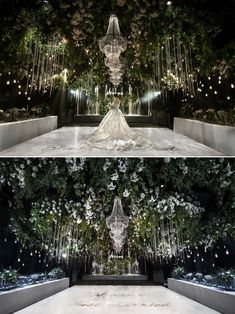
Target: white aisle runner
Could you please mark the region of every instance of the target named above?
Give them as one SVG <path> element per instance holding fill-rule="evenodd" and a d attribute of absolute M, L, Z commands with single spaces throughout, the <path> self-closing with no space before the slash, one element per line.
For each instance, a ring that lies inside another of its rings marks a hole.
<path fill-rule="evenodd" d="M 125 157 L 162 157 L 166 156 L 177 157 L 188 157 L 201 156 L 205 157 L 218 156 L 222 156 L 223 154 L 217 151 L 180 134 L 176 133 L 169 129 L 165 128 L 133 128 L 146 138 L 150 139 L 155 147 L 172 147 L 172 149 L 156 149 L 136 150 L 118 151 L 93 148 L 85 144 L 86 141 L 90 134 L 94 131 L 95 127 L 64 127 L 48 133 L 14 146 L 6 150 L 0 152 L 0 156 L 18 157 L 67 157 L 71 156 L 82 157 L 116 157 L 120 156 Z"/>
<path fill-rule="evenodd" d="M 205 306 L 168 289 L 160 286 L 75 286 L 34 304 L 20 311 L 16 312 L 18 314 L 72 314 L 78 313 L 85 314 L 142 314 L 196 314 L 216 314 L 217 312 Z"/>

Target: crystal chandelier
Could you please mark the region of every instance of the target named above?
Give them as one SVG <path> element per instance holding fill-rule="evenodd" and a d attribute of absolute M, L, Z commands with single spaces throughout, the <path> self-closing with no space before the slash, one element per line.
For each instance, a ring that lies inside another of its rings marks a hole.
<path fill-rule="evenodd" d="M 119 197 L 115 197 L 114 202 L 113 208 L 112 212 L 110 216 L 106 218 L 106 224 L 107 226 L 110 230 L 109 234 L 111 238 L 113 241 L 113 246 L 116 252 L 120 252 L 122 248 L 127 234 L 126 229 L 127 228 L 129 223 L 129 219 L 124 213 L 122 206 L 121 200 Z"/>
<path fill-rule="evenodd" d="M 121 35 L 119 25 L 118 19 L 115 15 L 111 15 L 109 19 L 109 23 L 108 28 L 106 35 L 99 39 L 99 46 L 100 50 L 106 55 L 105 61 L 105 65 L 109 68 L 110 80 L 116 88 L 119 85 L 122 79 L 123 72 L 120 70 L 123 68 L 124 64 L 123 60 L 120 58 L 120 54 L 125 50 L 127 46 L 127 42 L 126 38 Z"/>

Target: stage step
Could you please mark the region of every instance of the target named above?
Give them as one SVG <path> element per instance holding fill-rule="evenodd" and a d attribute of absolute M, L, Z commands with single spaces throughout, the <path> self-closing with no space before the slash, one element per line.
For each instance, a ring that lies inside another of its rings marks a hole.
<path fill-rule="evenodd" d="M 101 115 L 84 115 L 80 114 L 82 115 L 76 115 L 75 114 L 73 123 L 79 125 L 88 125 L 95 126 L 99 124 L 103 118 L 105 116 Z M 148 116 L 128 115 L 125 117 L 129 125 L 133 127 L 134 125 L 135 127 L 142 126 L 151 127 L 153 124 L 152 120 L 152 116 Z"/>
<path fill-rule="evenodd" d="M 94 281 L 86 280 L 80 280 L 76 282 L 75 281 L 74 285 L 128 285 L 149 286 L 158 285 L 158 284 L 154 282 L 149 280 L 143 281 L 144 280 L 138 281 L 120 281 L 122 280 L 117 281 L 113 280 L 115 281 L 107 280 L 109 281 L 98 281 L 92 280 Z"/>

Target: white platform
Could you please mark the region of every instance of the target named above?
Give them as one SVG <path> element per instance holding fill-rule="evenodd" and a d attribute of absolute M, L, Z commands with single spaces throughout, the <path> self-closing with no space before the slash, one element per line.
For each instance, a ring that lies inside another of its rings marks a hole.
<path fill-rule="evenodd" d="M 148 280 L 148 276 L 147 275 L 129 274 L 131 275 L 126 274 L 122 275 L 91 275 L 87 274 L 89 275 L 83 275 L 82 280 L 93 281 L 146 281 Z"/>
<path fill-rule="evenodd" d="M 14 122 L 0 123 L 0 151 L 4 150 L 15 145 L 36 137 L 56 129 L 57 127 L 57 116 L 49 116 L 43 118 L 31 119 Z"/>
<path fill-rule="evenodd" d="M 218 125 L 190 119 L 174 118 L 174 131 L 184 135 L 198 142 L 206 145 L 228 156 L 235 156 L 235 127 L 228 126 L 224 125 Z"/>
<path fill-rule="evenodd" d="M 226 291 L 220 290 L 216 288 L 204 286 L 189 282 L 178 280 L 172 278 L 168 278 L 168 288 L 194 300 L 212 308 L 222 313 L 227 314 L 233 314 L 235 311 L 235 292 Z"/>
<path fill-rule="evenodd" d="M 39 284 L 32 285 L 3 292 L 0 293 L 0 314 L 7 314 L 12 313 L 30 305 L 41 300 L 59 292 L 69 287 L 69 278 L 64 278 L 62 279 L 56 280 Z"/>
<path fill-rule="evenodd" d="M 166 288 L 158 286 L 73 286 L 73 287 L 41 301 L 16 313 L 21 314 L 76 314 L 144 314 L 214 314 L 219 313 Z"/>
<path fill-rule="evenodd" d="M 221 156 L 221 153 L 178 133 L 166 128 L 133 128 L 147 138 L 151 139 L 152 143 L 159 147 L 174 147 L 173 150 L 156 149 L 140 150 L 116 151 L 98 149 L 92 148 L 85 143 L 89 135 L 94 131 L 95 127 L 64 127 L 30 140 L 0 152 L 0 156 L 18 157 L 67 157 L 71 156 L 80 157 L 143 157 L 162 157 L 166 156 L 177 157 L 187 157 L 202 156 L 206 157 L 217 156 Z"/>

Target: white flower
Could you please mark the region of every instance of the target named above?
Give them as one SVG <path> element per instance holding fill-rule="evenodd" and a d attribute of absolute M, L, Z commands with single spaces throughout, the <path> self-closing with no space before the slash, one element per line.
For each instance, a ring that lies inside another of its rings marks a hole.
<path fill-rule="evenodd" d="M 141 193 L 140 196 L 141 199 L 144 199 L 145 197 L 145 193 Z"/>
<path fill-rule="evenodd" d="M 116 172 L 112 174 L 111 179 L 113 181 L 117 181 L 119 177 L 117 172 L 115 171 Z"/>
<path fill-rule="evenodd" d="M 136 173 L 135 171 L 132 175 L 131 173 L 130 179 L 132 182 L 136 182 L 139 181 L 139 177 Z"/>
<path fill-rule="evenodd" d="M 80 218 L 77 219 L 77 224 L 80 224 L 82 221 L 82 219 Z"/>
<path fill-rule="evenodd" d="M 109 191 L 110 190 L 114 190 L 116 187 L 113 183 L 112 181 L 108 186 Z"/>
<path fill-rule="evenodd" d="M 106 171 L 107 171 L 107 170 L 111 164 L 111 163 L 107 158 L 106 161 L 103 167 L 103 170 Z"/>
<path fill-rule="evenodd" d="M 84 206 L 86 209 L 87 210 L 91 209 L 91 207 L 89 201 L 87 200 Z"/>
<path fill-rule="evenodd" d="M 125 189 L 123 193 L 123 197 L 127 197 L 131 194 L 130 193 L 125 187 Z"/>

